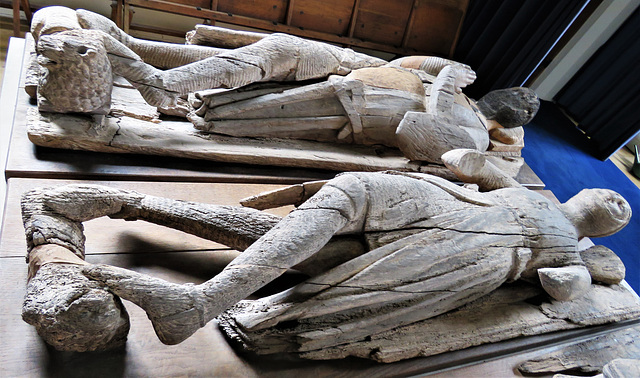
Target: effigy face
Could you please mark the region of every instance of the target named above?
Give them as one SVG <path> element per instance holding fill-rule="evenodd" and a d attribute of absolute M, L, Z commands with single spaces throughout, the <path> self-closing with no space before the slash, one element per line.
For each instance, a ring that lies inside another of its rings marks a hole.
<path fill-rule="evenodd" d="M 289 353 L 307 359 L 358 357 L 387 362 L 441 353 L 526 335 L 639 317 L 640 302 L 621 285 L 625 268 L 614 253 L 601 247 L 578 251 L 578 237 L 607 235 L 624 227 L 630 215 L 626 200 L 609 192 L 588 191 L 560 207 L 523 187 L 500 165 L 492 164 L 481 152 L 516 157 L 522 145 L 522 125 L 532 120 L 539 106 L 537 96 L 525 87 L 494 91 L 475 103 L 461 91 L 476 78 L 470 67 L 435 57 L 415 57 L 388 62 L 341 48 L 286 35 L 252 35 L 246 40 L 227 38 L 224 49 L 166 44 L 135 40 L 91 12 L 66 10 L 64 22 L 40 16 L 34 28 L 38 109 L 30 113 L 30 140 L 43 145 L 55 139 L 55 145 L 101 151 L 139 152 L 231 162 L 354 171 L 394 170 L 413 173 L 347 173 L 331 181 L 296 186 L 258 200 L 262 206 L 295 203 L 299 208 L 283 219 L 249 209 L 184 202 L 99 186 L 74 186 L 28 192 L 23 202 L 23 218 L 29 246 L 30 279 L 22 315 L 51 346 L 64 351 L 92 351 L 117 349 L 125 343 L 130 320 L 119 298 L 131 300 L 146 311 L 162 343 L 178 344 L 215 317 L 229 337 L 260 354 Z M 179 285 L 110 266 L 94 266 L 84 261 L 83 222 L 102 216 L 147 220 L 211 239 L 245 252 L 218 276 L 202 285 Z M 289 268 L 308 274 L 308 280 L 274 296 L 251 301 L 241 300 Z M 423 172 L 478 185 L 484 193 L 475 192 Z M 235 32 L 200 27 L 218 38 Z M 163 121 L 160 112 L 186 118 L 181 121 Z M 59 126 L 54 139 L 45 133 Z M 153 134 L 168 143 L 154 143 Z"/>

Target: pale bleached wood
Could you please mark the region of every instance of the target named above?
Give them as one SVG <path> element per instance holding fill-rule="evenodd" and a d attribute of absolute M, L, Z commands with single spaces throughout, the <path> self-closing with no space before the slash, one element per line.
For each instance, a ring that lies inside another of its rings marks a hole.
<path fill-rule="evenodd" d="M 629 377 L 640 376 L 640 359 L 636 357 L 637 358 L 631 359 L 624 359 L 618 358 L 605 365 L 603 368 L 603 373 L 604 377 L 609 378 L 620 378 Z"/>
<path fill-rule="evenodd" d="M 109 69 L 128 80 L 142 95 L 149 104 L 163 108 L 162 113 L 185 116 L 190 110 L 181 104 L 182 97 L 199 90 L 238 87 L 257 82 L 280 81 L 299 81 L 328 78 L 328 82 L 266 94 L 206 109 L 212 104 L 199 98 L 192 102 L 200 107 L 189 117 L 197 128 L 212 133 L 242 137 L 274 137 L 397 147 L 411 160 L 439 163 L 441 154 L 454 148 L 474 148 L 483 151 L 489 146 L 487 132 L 491 127 L 469 99 L 460 100 L 460 90 L 475 80 L 475 73 L 467 66 L 435 57 L 412 57 L 383 68 L 385 61 L 353 51 L 284 34 L 250 35 L 213 28 L 211 33 L 230 37 L 232 45 L 240 47 L 228 51 L 198 50 L 197 45 L 182 46 L 138 41 L 119 30 L 111 21 L 89 11 L 76 11 L 79 25 L 68 25 L 65 30 L 50 33 L 39 38 L 40 63 L 45 67 L 39 87 L 39 108 L 43 111 L 107 114 L 112 88 Z M 492 97 L 490 109 L 507 104 L 505 117 L 509 117 L 509 109 L 533 116 L 529 108 L 519 109 L 520 92 L 504 91 L 498 96 L 487 96 L 487 104 Z M 420 85 L 420 78 L 431 73 L 438 75 L 430 89 L 429 107 L 425 107 L 424 86 Z M 38 15 L 45 29 L 49 17 L 55 25 L 56 13 L 47 8 Z M 249 44 L 234 42 L 235 36 L 250 38 Z M 422 70 L 418 74 L 400 67 L 406 67 Z M 72 10 L 59 9 L 67 16 L 74 14 Z M 174 67 L 168 70 L 159 70 L 153 66 Z M 518 153 L 520 147 L 515 147 L 511 153 Z M 88 92 L 77 88 L 93 88 Z M 347 74 L 346 78 L 331 76 Z"/>
<path fill-rule="evenodd" d="M 80 263 L 84 257 L 84 239 L 82 222 L 103 216 L 130 219 L 142 219 L 210 239 L 214 239 L 241 250 L 250 245 L 278 222 L 279 217 L 249 209 L 240 208 L 238 213 L 232 207 L 199 205 L 195 210 L 192 203 L 175 201 L 165 201 L 157 197 L 141 195 L 134 192 L 95 186 L 81 186 L 77 185 L 51 189 L 35 190 L 24 194 L 22 202 L 22 212 L 31 266 L 29 283 L 23 309 L 23 319 L 36 327 L 41 337 L 58 350 L 75 351 L 90 351 L 114 349 L 124 344 L 129 327 L 128 318 L 118 298 L 86 278 L 82 273 L 82 268 L 70 258 L 64 258 L 64 251 L 73 252 Z M 59 258 L 30 259 L 32 254 L 36 254 L 43 248 L 59 248 Z"/>
<path fill-rule="evenodd" d="M 33 37 L 29 32 L 25 37 L 25 48 L 26 62 L 24 63 L 24 68 L 26 71 L 24 75 L 24 87 L 29 97 L 35 99 L 37 96 L 37 88 L 39 83 L 41 72 L 41 68 L 37 60 L 37 56 L 35 48 L 35 42 Z"/>
<path fill-rule="evenodd" d="M 106 117 L 101 125 L 89 117 L 69 115 L 39 113 L 33 109 L 28 109 L 27 123 L 29 139 L 38 146 L 105 152 L 136 153 L 193 158 L 223 162 L 327 169 L 341 171 L 352 171 L 356 170 L 369 171 L 390 169 L 408 171 L 426 171 L 453 179 L 455 178 L 446 168 L 409 161 L 394 150 L 386 150 L 379 155 L 377 149 L 364 146 L 349 146 L 321 144 L 317 142 L 269 139 L 241 139 L 225 136 L 207 135 L 197 132 L 190 123 L 175 121 L 164 121 L 159 125 L 134 119 L 129 117 L 116 118 Z"/>
<path fill-rule="evenodd" d="M 256 42 L 266 37 L 268 34 L 264 33 L 252 32 L 223 28 L 210 25 L 197 24 L 194 30 L 190 31 L 186 34 L 186 40 L 187 44 L 196 45 L 202 45 L 226 48 L 236 48 L 248 45 Z"/>
<path fill-rule="evenodd" d="M 520 337 L 509 343 L 498 343 L 427 358 L 414 358 L 390 364 L 378 364 L 355 358 L 326 361 L 306 361 L 283 356 L 252 356 L 234 351 L 225 337 L 221 333 L 215 321 L 209 324 L 179 346 L 165 346 L 159 342 L 144 311 L 130 302 L 123 301 L 130 316 L 131 326 L 126 349 L 99 353 L 58 353 L 49 348 L 39 338 L 34 328 L 20 319 L 20 311 L 26 287 L 27 266 L 24 261 L 25 241 L 20 229 L 19 194 L 34 187 L 59 185 L 61 180 L 21 179 L 11 178 L 9 182 L 9 200 L 0 242 L 3 269 L 0 280 L 3 286 L 13 288 L 5 291 L 0 328 L 3 362 L 0 366 L 0 375 L 12 376 L 57 374 L 67 376 L 81 374 L 92 375 L 97 371 L 122 372 L 136 376 L 161 375 L 289 377 L 307 375 L 349 376 L 354 377 L 374 376 L 415 375 L 475 363 L 465 369 L 466 375 L 445 370 L 441 376 L 467 377 L 477 375 L 512 376 L 513 367 L 525 357 L 541 354 L 540 346 L 575 336 L 574 332 L 561 332 L 543 337 Z M 127 222 L 101 218 L 86 223 L 87 247 L 87 260 L 92 263 L 108 264 L 126 267 L 174 282 L 201 282 L 225 265 L 214 262 L 222 250 L 208 251 L 186 242 L 190 236 L 171 233 L 167 229 L 143 222 Z M 107 185 L 157 195 L 171 193 L 171 197 L 194 201 L 236 205 L 239 198 L 264 190 L 271 189 L 275 186 L 224 184 L 139 182 L 113 181 Z M 509 355 L 503 363 L 491 363 L 491 359 L 501 355 Z M 147 242 L 131 246 L 128 237 Z M 160 250 L 166 253 L 145 253 Z M 165 246 L 159 249 L 154 243 Z M 581 331 L 579 336 L 590 330 Z"/>
<path fill-rule="evenodd" d="M 624 264 L 614 252 L 605 246 L 597 245 L 599 246 L 593 246 L 585 250 L 581 251 L 582 258 L 591 273 L 592 277 L 595 281 L 607 284 L 619 284 L 624 278 L 626 270 Z"/>
<path fill-rule="evenodd" d="M 301 328 L 309 327 L 322 328 L 323 323 L 304 322 L 300 324 L 285 325 L 252 332 L 237 324 L 236 318 L 249 313 L 252 308 L 261 309 L 257 303 L 244 302 L 220 318 L 223 329 L 228 335 L 255 353 L 266 354 L 288 352 L 308 359 L 336 359 L 351 356 L 373 359 L 380 362 L 392 362 L 404 359 L 438 354 L 508 339 L 582 327 L 568 318 L 549 316 L 532 299 L 541 294 L 538 288 L 521 283 L 504 286 L 489 295 L 467 305 L 457 311 L 374 335 L 368 338 L 328 348 L 305 350 L 304 346 L 311 341 L 297 337 Z M 615 286 L 611 287 L 594 285 L 591 293 L 576 302 L 584 303 L 579 314 L 584 318 L 595 318 L 598 324 L 627 319 L 637 319 L 640 315 L 640 303 L 635 294 L 627 288 Z M 562 308 L 566 302 L 554 302 L 549 307 Z M 608 306 L 614 302 L 618 307 L 610 313 Z M 325 337 L 333 338 L 336 334 L 326 333 Z M 602 314 L 608 314 L 609 318 L 603 318 Z"/>
<path fill-rule="evenodd" d="M 261 210 L 269 209 L 289 205 L 299 206 L 312 196 L 323 186 L 329 181 L 324 180 L 322 181 L 318 181 L 308 182 L 274 190 L 275 191 L 266 192 L 250 197 L 241 200 L 240 203 L 243 206 Z"/>
<path fill-rule="evenodd" d="M 507 187 L 522 187 L 519 183 L 484 157 L 479 151 L 471 149 L 456 149 L 444 153 L 441 158 L 446 166 L 455 173 L 458 178 L 464 182 L 477 184 L 481 190 L 485 191 Z"/>
<path fill-rule="evenodd" d="M 123 269 L 107 266 L 86 266 L 82 271 L 89 277 L 105 284 L 112 292 L 141 306 L 148 314 L 160 339 L 167 344 L 179 343 L 222 312 L 289 269 L 315 255 L 337 234 L 351 235 L 365 244 L 359 254 L 291 289 L 257 302 L 258 310 L 250 309 L 235 318 L 243 333 L 263 331 L 274 327 L 280 331 L 285 324 L 294 324 L 291 337 L 302 342 L 295 350 L 304 351 L 322 350 L 354 342 L 440 315 L 487 295 L 506 282 L 522 279 L 540 282 L 549 295 L 561 301 L 576 299 L 558 308 L 543 306 L 546 316 L 554 311 L 568 313 L 563 316 L 557 314 L 552 318 L 568 318 L 583 325 L 619 320 L 620 313 L 611 309 L 618 308 L 609 302 L 602 316 L 594 318 L 579 301 L 586 295 L 597 295 L 578 251 L 578 235 L 588 235 L 594 228 L 578 229 L 586 226 L 576 216 L 587 208 L 607 210 L 619 205 L 620 196 L 614 192 L 598 190 L 581 192 L 576 199 L 559 206 L 534 192 L 521 188 L 509 188 L 484 194 L 461 188 L 443 179 L 428 175 L 392 173 L 348 173 L 328 182 L 314 195 L 253 243 L 218 275 L 201 285 L 178 285 Z M 71 220 L 80 221 L 98 214 L 112 214 L 119 217 L 154 219 L 145 213 L 145 199 L 139 204 L 138 195 L 99 189 L 72 204 L 47 201 L 49 207 Z M 163 212 L 175 220 L 174 227 L 186 227 L 202 223 L 188 214 L 166 208 Z M 620 218 L 602 219 L 599 230 L 619 228 Z M 567 271 L 579 267 L 585 272 L 563 287 Z M 83 188 L 71 187 L 63 191 L 79 194 L 55 198 L 83 197 Z M 278 351 L 288 350 L 287 342 L 274 348 Z M 330 253 L 343 254 L 339 248 Z M 105 198 L 115 196 L 115 202 Z M 627 307 L 622 314 L 631 313 Z"/>

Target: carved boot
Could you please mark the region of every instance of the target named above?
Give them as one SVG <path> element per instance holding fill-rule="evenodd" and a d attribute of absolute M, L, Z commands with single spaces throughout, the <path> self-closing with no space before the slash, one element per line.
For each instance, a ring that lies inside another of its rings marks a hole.
<path fill-rule="evenodd" d="M 105 285 L 115 294 L 134 303 L 145 310 L 159 339 L 165 344 L 172 345 L 182 342 L 206 324 L 212 317 L 205 319 L 204 305 L 207 301 L 200 286 L 189 284 L 176 284 L 125 269 L 106 265 L 91 265 L 84 268 L 83 273 L 89 278 L 100 282 Z"/>

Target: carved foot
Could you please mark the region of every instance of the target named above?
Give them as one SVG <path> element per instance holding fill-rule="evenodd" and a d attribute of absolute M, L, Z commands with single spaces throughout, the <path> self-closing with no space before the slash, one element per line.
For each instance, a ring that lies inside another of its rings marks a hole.
<path fill-rule="evenodd" d="M 464 88 L 471 84 L 475 81 L 477 77 L 475 72 L 468 65 L 460 64 L 456 64 L 454 67 L 456 74 L 455 85 L 454 85 L 456 92 L 461 93 L 463 88 Z"/>
<path fill-rule="evenodd" d="M 206 324 L 203 315 L 204 311 L 201 306 L 204 301 L 204 295 L 199 287 L 192 284 L 176 284 L 125 269 L 104 265 L 92 265 L 84 268 L 83 273 L 89 278 L 103 283 L 115 294 L 134 303 L 144 309 L 152 323 L 157 336 L 164 344 L 173 345 L 182 342 Z"/>

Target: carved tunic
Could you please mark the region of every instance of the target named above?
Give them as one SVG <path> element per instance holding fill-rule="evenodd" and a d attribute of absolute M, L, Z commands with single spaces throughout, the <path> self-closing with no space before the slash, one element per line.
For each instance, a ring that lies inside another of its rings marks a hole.
<path fill-rule="evenodd" d="M 247 308 L 224 318 L 247 335 L 257 331 L 262 337 L 271 333 L 280 338 L 285 335 L 306 340 L 303 348 L 320 348 L 361 339 L 374 333 L 419 321 L 444 313 L 489 293 L 505 282 L 524 276 L 531 279 L 536 273 L 537 267 L 582 264 L 576 249 L 577 238 L 574 228 L 549 200 L 527 189 L 512 188 L 481 194 L 461 188 L 444 180 L 429 175 L 366 174 L 348 173 L 333 180 L 298 209 L 335 207 L 348 216 L 349 222 L 340 233 L 363 235 L 368 252 L 285 292 L 256 301 Z M 324 198 L 331 198 L 330 205 Z"/>

